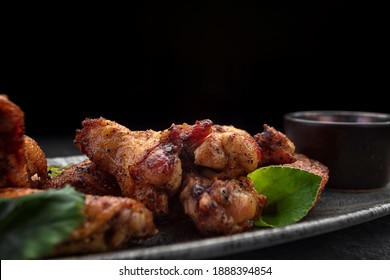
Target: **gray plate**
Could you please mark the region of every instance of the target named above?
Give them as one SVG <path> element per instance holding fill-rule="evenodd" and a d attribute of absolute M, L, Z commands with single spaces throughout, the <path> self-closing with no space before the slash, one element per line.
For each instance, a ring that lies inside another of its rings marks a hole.
<path fill-rule="evenodd" d="M 211 237 L 203 237 L 198 235 L 196 230 L 188 218 L 178 215 L 163 222 L 158 222 L 159 233 L 157 236 L 129 244 L 129 249 L 103 253 L 69 257 L 66 259 L 199 259 L 216 258 L 227 255 L 267 247 L 338 230 L 365 222 L 390 214 L 390 185 L 384 188 L 364 191 L 340 191 L 329 189 L 325 189 L 318 204 L 308 215 L 298 223 L 279 228 L 255 228 L 250 231 L 229 236 Z M 49 164 L 65 165 L 78 162 L 86 158 L 82 156 L 72 156 L 74 157 L 54 158 L 48 159 Z"/>

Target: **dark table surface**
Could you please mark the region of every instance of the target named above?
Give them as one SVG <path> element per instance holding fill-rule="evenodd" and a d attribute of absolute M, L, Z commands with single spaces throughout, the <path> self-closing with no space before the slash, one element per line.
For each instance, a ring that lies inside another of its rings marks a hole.
<path fill-rule="evenodd" d="M 370 259 L 377 260 L 390 259 L 390 215 L 389 215 L 340 230 L 332 232 L 281 244 L 256 250 L 248 251 L 242 253 L 224 256 L 223 259 L 263 259 L 306 260 L 310 259 L 319 260 L 330 260 L 334 259 L 341 260 L 346 259 L 350 260 L 357 259 Z M 80 151 L 72 144 L 73 136 L 46 136 L 44 137 L 35 137 L 48 158 L 75 155 L 81 155 Z"/>

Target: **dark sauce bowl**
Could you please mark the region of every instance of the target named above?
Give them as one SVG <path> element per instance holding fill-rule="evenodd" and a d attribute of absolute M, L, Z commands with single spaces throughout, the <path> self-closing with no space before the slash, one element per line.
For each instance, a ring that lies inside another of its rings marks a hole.
<path fill-rule="evenodd" d="M 284 133 L 296 145 L 296 152 L 301 153 L 321 162 L 329 168 L 329 177 L 328 187 L 340 189 L 371 189 L 385 187 L 390 183 L 390 114 L 371 112 L 347 111 L 303 111 L 284 114 Z"/>

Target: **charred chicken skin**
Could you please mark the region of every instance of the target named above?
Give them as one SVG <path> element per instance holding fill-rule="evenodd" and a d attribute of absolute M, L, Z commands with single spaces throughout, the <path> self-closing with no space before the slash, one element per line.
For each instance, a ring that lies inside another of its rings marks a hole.
<path fill-rule="evenodd" d="M 198 166 L 206 167 L 213 170 L 214 172 L 213 176 L 217 176 L 219 178 L 237 178 L 255 170 L 260 162 L 262 155 L 261 150 L 259 146 L 250 134 L 243 130 L 230 126 L 212 125 L 212 131 L 194 151 L 194 164 Z"/>
<path fill-rule="evenodd" d="M 175 145 L 168 142 L 161 141 L 163 133 L 151 130 L 141 131 L 132 131 L 125 127 L 115 122 L 101 118 L 96 119 L 86 119 L 82 122 L 83 128 L 77 131 L 74 143 L 90 160 L 96 164 L 98 168 L 114 176 L 118 183 L 124 196 L 134 198 L 142 202 L 157 215 L 167 215 L 169 210 L 168 204 L 169 198 L 173 196 L 178 190 L 181 184 L 182 174 L 181 162 L 178 156 L 178 150 Z"/>
<path fill-rule="evenodd" d="M 191 218 L 199 232 L 203 235 L 210 235 L 231 234 L 241 232 L 252 227 L 254 222 L 260 217 L 266 202 L 267 198 L 263 195 L 258 194 L 255 189 L 252 180 L 246 177 L 240 177 L 236 179 L 228 179 L 208 178 L 191 173 L 186 175 L 183 185 L 183 189 L 180 194 L 180 200 L 183 206 L 185 213 Z"/>
<path fill-rule="evenodd" d="M 153 221 L 153 214 L 141 203 L 130 198 L 107 196 L 86 195 L 84 213 L 85 219 L 70 235 L 66 241 L 56 245 L 53 256 L 59 256 L 73 254 L 80 254 L 101 252 L 109 250 L 115 250 L 126 247 L 131 239 L 142 238 L 155 235 L 157 231 Z M 2 188 L 0 191 L 0 197 L 10 198 L 14 198 L 39 192 L 44 190 L 24 188 Z"/>
<path fill-rule="evenodd" d="M 275 165 L 280 164 L 286 164 L 294 162 L 296 159 L 294 155 L 295 151 L 295 145 L 282 132 L 278 131 L 274 128 L 264 124 L 263 127 L 264 131 L 253 136 L 255 140 L 261 148 L 262 152 L 262 159 L 259 166 Z"/>
<path fill-rule="evenodd" d="M 57 176 L 47 181 L 42 187 L 42 189 L 60 189 L 67 185 L 71 185 L 78 191 L 85 194 L 97 195 L 101 195 L 122 196 L 121 190 L 117 182 L 115 177 L 108 173 L 103 171 L 99 170 L 95 164 L 88 159 L 76 164 L 74 164 L 68 167 L 61 173 Z"/>

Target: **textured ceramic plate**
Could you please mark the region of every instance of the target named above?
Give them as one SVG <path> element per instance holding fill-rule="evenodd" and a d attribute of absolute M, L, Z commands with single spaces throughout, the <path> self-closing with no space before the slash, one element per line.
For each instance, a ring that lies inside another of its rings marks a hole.
<path fill-rule="evenodd" d="M 364 191 L 350 191 L 346 192 L 329 189 L 325 189 L 318 204 L 304 219 L 295 224 L 279 228 L 255 228 L 250 231 L 229 236 L 211 237 L 203 237 L 198 235 L 196 230 L 187 218 L 180 216 L 175 216 L 163 223 L 157 224 L 160 233 L 156 236 L 130 245 L 128 249 L 118 251 L 69 257 L 71 259 L 195 259 L 216 258 L 228 255 L 271 246 L 345 228 L 365 222 L 390 214 L 390 185 L 384 188 Z M 49 164 L 65 165 L 79 162 L 86 157 L 80 156 L 47 159 Z"/>

